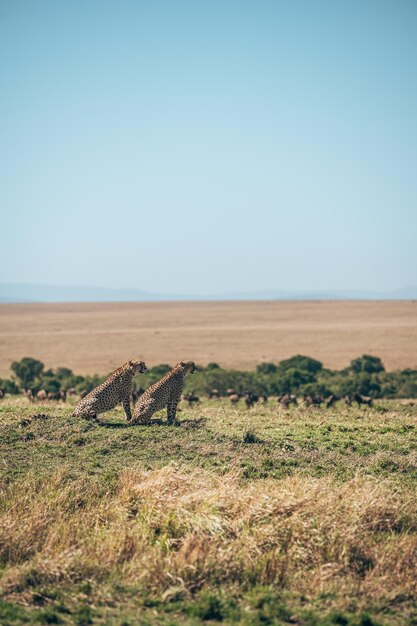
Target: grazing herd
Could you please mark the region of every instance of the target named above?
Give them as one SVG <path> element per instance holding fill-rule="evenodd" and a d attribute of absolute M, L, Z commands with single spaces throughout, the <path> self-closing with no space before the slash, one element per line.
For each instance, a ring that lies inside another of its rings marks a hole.
<path fill-rule="evenodd" d="M 192 390 L 183 395 L 185 377 L 196 370 L 195 362 L 191 361 L 181 361 L 162 378 L 145 390 L 141 387 L 137 389 L 133 384 L 134 377 L 145 372 L 147 368 L 143 361 L 132 359 L 112 373 L 103 383 L 91 391 L 82 393 L 73 413 L 74 416 L 95 420 L 99 414 L 109 411 L 121 403 L 127 420 L 130 425 L 147 425 L 154 414 L 166 407 L 168 424 L 174 424 L 179 401 L 183 398 L 190 408 L 200 403 L 200 399 Z M 341 399 L 347 407 L 354 405 L 372 407 L 373 401 L 371 397 L 356 392 L 340 398 L 333 394 L 325 396 L 318 394 L 306 394 L 299 398 L 294 394 L 286 393 L 275 398 L 280 409 L 288 409 L 292 407 L 321 408 L 324 403 L 325 408 L 330 409 Z M 267 394 L 259 395 L 248 389 L 241 393 L 236 389 L 228 388 L 225 394 L 232 406 L 236 406 L 242 398 L 246 407 L 250 409 L 260 403 L 268 403 Z M 25 394 L 30 402 L 54 400 L 66 402 L 68 396 L 77 395 L 74 389 L 49 392 L 42 390 L 28 389 Z M 222 395 L 219 389 L 213 388 L 208 394 L 208 400 L 220 400 Z M 0 387 L 0 399 L 4 398 L 6 391 Z M 133 399 L 134 412 L 132 417 L 131 404 Z"/>
<path fill-rule="evenodd" d="M 318 394 L 311 395 L 306 393 L 300 400 L 295 394 L 288 394 L 279 395 L 276 399 L 280 408 L 289 409 L 291 405 L 309 407 L 316 407 L 321 408 L 324 403 L 326 408 L 331 408 L 340 400 L 344 401 L 345 405 L 350 407 L 355 401 L 358 406 L 366 405 L 372 408 L 373 398 L 357 393 L 340 398 L 333 394 L 325 397 Z M 265 403 L 269 402 L 266 394 L 259 396 L 250 391 L 245 391 L 244 394 L 239 394 L 235 389 L 228 389 L 226 395 L 232 405 L 236 405 L 242 397 L 248 410 L 260 402 Z M 212 390 L 208 395 L 209 399 L 221 397 L 217 390 Z"/>

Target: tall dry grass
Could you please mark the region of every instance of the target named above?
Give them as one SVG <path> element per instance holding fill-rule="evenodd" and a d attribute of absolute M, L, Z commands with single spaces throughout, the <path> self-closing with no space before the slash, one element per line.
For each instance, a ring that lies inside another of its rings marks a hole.
<path fill-rule="evenodd" d="M 168 597 L 172 589 L 185 595 L 204 587 L 230 585 L 245 590 L 256 584 L 268 584 L 306 594 L 337 591 L 346 595 L 358 593 L 365 603 L 372 599 L 411 596 L 417 594 L 417 507 L 413 492 L 388 482 L 361 476 L 342 484 L 328 478 L 289 477 L 281 481 L 261 480 L 242 486 L 238 472 L 220 476 L 204 470 L 189 470 L 173 464 L 158 470 L 127 469 L 121 473 L 117 487 L 107 493 L 93 476 L 72 480 L 64 468 L 47 482 L 27 478 L 4 493 L 0 524 L 1 589 L 7 596 L 15 596 L 31 585 L 88 580 L 98 581 L 117 580 L 120 584 L 135 585 L 160 597 Z"/>

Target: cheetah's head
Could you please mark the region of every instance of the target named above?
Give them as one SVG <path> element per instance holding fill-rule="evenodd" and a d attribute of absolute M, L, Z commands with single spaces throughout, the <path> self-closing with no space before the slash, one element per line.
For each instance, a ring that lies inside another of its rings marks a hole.
<path fill-rule="evenodd" d="M 135 359 L 133 359 L 129 361 L 129 365 L 130 369 L 134 372 L 134 374 L 140 373 L 144 373 L 145 372 L 147 368 L 144 361 L 142 361 Z"/>
<path fill-rule="evenodd" d="M 196 366 L 194 362 L 192 361 L 181 361 L 180 364 L 183 370 L 185 375 L 187 375 L 189 373 L 194 373 L 196 369 Z"/>

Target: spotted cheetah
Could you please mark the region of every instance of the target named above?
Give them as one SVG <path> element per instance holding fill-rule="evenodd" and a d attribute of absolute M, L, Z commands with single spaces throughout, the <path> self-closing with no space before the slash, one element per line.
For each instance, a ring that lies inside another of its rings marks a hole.
<path fill-rule="evenodd" d="M 83 398 L 79 402 L 75 409 L 73 416 L 95 419 L 99 413 L 103 413 L 114 408 L 118 404 L 122 402 L 127 421 L 132 419 L 130 404 L 130 400 L 132 392 L 132 381 L 134 376 L 138 373 L 142 373 L 147 369 L 144 362 L 135 359 L 129 361 L 109 375 L 106 381 L 94 389 Z"/>
<path fill-rule="evenodd" d="M 185 376 L 195 371 L 196 367 L 194 361 L 181 361 L 159 381 L 149 387 L 145 392 L 138 400 L 135 406 L 133 417 L 128 424 L 149 424 L 150 419 L 155 412 L 167 407 L 167 414 L 168 424 L 174 423 L 176 415 L 177 406 L 180 401 L 183 389 Z"/>

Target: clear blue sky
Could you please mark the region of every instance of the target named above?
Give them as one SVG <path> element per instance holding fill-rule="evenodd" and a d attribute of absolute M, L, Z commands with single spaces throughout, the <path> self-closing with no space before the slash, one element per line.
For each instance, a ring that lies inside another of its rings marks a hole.
<path fill-rule="evenodd" d="M 413 0 L 255 0 L 251 1 L 113 0 L 0 0 L 0 199 L 1 223 L 0 282 L 8 282 L 132 287 L 151 291 L 200 294 L 277 289 L 394 289 L 417 283 L 417 2 Z"/>

